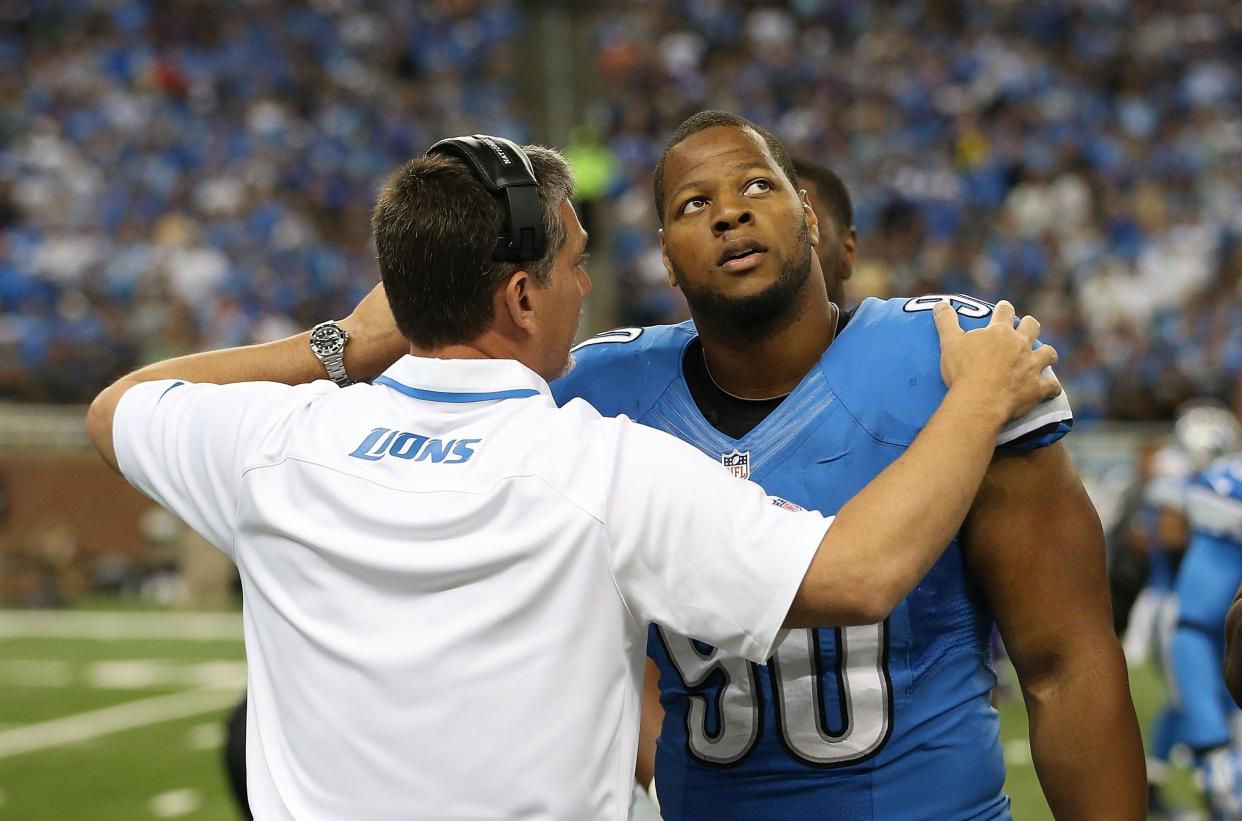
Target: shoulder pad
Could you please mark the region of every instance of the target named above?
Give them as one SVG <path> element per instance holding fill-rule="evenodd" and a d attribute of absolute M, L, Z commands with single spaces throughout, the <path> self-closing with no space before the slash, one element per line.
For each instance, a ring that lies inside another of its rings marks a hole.
<path fill-rule="evenodd" d="M 550 385 L 557 403 L 563 404 L 573 398 L 583 398 L 605 416 L 626 415 L 636 420 L 642 417 L 680 373 L 681 359 L 686 346 L 696 335 L 693 323 L 687 322 L 675 325 L 623 328 L 605 332 L 587 339 L 573 349 L 575 364 L 568 374 Z"/>
<path fill-rule="evenodd" d="M 930 295 L 916 298 L 866 299 L 859 307 L 838 340 L 834 342 L 824 360 L 827 378 L 835 394 L 868 432 L 879 440 L 904 445 L 912 441 L 939 405 L 947 390 L 940 375 L 939 342 L 931 310 L 938 301 L 948 299 L 957 311 L 962 328 L 969 330 L 987 325 L 994 306 L 965 295 Z M 1046 446 L 1067 435 L 1072 425 L 1072 412 L 1064 394 L 1037 406 L 1024 417 L 1009 424 L 998 437 L 997 447 L 1025 450 Z"/>
<path fill-rule="evenodd" d="M 1192 529 L 1220 537 L 1242 542 L 1242 457 L 1234 455 L 1217 460 L 1191 483 L 1186 495 L 1186 513 Z"/>

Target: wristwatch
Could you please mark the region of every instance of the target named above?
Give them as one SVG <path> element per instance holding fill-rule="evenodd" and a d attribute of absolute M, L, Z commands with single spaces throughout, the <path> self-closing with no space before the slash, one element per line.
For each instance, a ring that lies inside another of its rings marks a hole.
<path fill-rule="evenodd" d="M 336 322 L 331 320 L 320 323 L 311 329 L 309 343 L 312 352 L 324 367 L 329 378 L 342 388 L 353 384 L 346 371 L 343 359 L 343 352 L 350 335 Z"/>

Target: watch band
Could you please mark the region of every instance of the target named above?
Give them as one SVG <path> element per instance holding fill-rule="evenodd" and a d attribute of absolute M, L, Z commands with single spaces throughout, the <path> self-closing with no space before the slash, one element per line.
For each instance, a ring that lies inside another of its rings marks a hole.
<path fill-rule="evenodd" d="M 354 383 L 348 375 L 343 362 L 343 351 L 323 357 L 321 361 L 325 368 L 330 379 L 341 387 L 346 387 Z"/>

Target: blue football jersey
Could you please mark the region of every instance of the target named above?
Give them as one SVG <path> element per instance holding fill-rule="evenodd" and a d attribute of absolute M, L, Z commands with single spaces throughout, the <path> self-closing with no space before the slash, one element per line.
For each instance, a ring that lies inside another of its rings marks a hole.
<path fill-rule="evenodd" d="M 1223 650 L 1223 631 L 1226 614 L 1242 579 L 1242 454 L 1221 458 L 1192 481 L 1186 494 L 1186 511 L 1193 536 L 1178 575 L 1176 589 L 1179 601 L 1178 624 L 1171 655 L 1178 699 L 1185 716 L 1183 724 L 1186 742 L 1195 749 L 1205 749 L 1230 742 L 1229 720 L 1234 708 L 1224 686 L 1221 665 Z"/>
<path fill-rule="evenodd" d="M 658 746 L 656 784 L 667 821 L 782 819 L 952 819 L 1009 817 L 997 716 L 988 699 L 995 682 L 988 645 L 993 618 L 965 571 L 961 551 L 955 541 L 923 581 L 883 623 L 837 629 L 787 630 L 767 665 L 756 665 L 654 625 L 648 651 L 659 667 L 665 719 Z M 905 450 L 943 399 L 938 338 L 930 310 L 939 297 L 865 301 L 814 368 L 771 414 L 740 440 L 728 437 L 709 424 L 692 399 L 682 371 L 684 352 L 697 333 L 692 324 L 614 331 L 587 341 L 577 349 L 577 367 L 552 387 L 559 401 L 581 396 L 606 415 L 624 414 L 690 442 L 737 475 L 758 482 L 772 496 L 831 515 Z M 1003 430 L 999 447 L 1038 448 L 1063 437 L 1073 422 L 1067 401 L 1058 396 Z M 992 306 L 956 295 L 952 300 L 965 328 L 986 324 Z"/>

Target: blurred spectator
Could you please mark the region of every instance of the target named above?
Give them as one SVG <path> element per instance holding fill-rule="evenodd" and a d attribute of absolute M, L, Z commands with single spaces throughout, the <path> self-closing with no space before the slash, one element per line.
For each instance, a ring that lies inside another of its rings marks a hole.
<path fill-rule="evenodd" d="M 1242 9 L 1216 0 L 1191 0 L 1176 5 L 1121 2 L 966 3 L 948 0 L 854 3 L 843 0 L 725 3 L 715 0 L 614 3 L 600 17 L 598 50 L 603 96 L 592 113 L 624 167 L 614 252 L 625 280 L 624 324 L 680 320 L 684 309 L 666 285 L 655 248 L 649 174 L 669 133 L 689 114 L 709 107 L 735 111 L 775 131 L 793 152 L 830 164 L 844 177 L 855 199 L 861 251 L 848 299 L 937 291 L 966 291 L 992 300 L 1004 296 L 1041 317 L 1046 337 L 1065 353 L 1058 370 L 1081 417 L 1166 418 L 1190 394 L 1227 395 L 1237 391 L 1242 352 Z"/>

